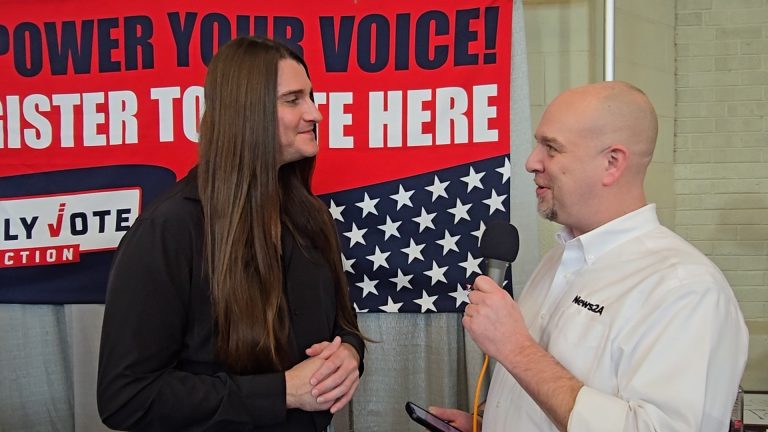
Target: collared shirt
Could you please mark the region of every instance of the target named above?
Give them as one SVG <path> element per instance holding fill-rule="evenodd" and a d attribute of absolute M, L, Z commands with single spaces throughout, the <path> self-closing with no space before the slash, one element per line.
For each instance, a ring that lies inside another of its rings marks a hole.
<path fill-rule="evenodd" d="M 655 205 L 651 204 L 575 238 L 564 230 L 558 236 L 561 244 L 546 254 L 521 294 L 519 304 L 532 337 L 584 385 L 578 394 L 568 422 L 568 432 L 660 431 L 722 432 L 727 429 L 731 410 L 747 358 L 748 335 L 739 306 L 728 283 L 717 267 L 689 243 L 658 223 Z M 497 364 L 491 381 L 483 424 L 483 431 L 557 431 L 544 413 L 504 368 Z"/>

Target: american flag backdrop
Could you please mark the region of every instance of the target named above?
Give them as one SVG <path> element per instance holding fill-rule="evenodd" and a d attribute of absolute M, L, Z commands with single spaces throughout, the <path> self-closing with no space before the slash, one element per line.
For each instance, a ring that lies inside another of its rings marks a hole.
<path fill-rule="evenodd" d="M 316 130 L 319 149 L 311 190 L 325 199 L 338 224 L 352 296 L 358 310 L 373 312 L 444 312 L 464 309 L 463 285 L 481 269 L 477 240 L 489 218 L 507 219 L 510 135 L 512 0 L 388 1 L 329 0 L 317 3 L 300 0 L 248 3 L 232 0 L 194 3 L 138 0 L 126 3 L 81 0 L 76 8 L 66 2 L 9 2 L 0 19 L 0 67 L 4 72 L 0 90 L 0 303 L 102 303 L 112 254 L 127 229 L 148 205 L 194 166 L 197 160 L 198 120 L 203 108 L 204 78 L 208 62 L 220 45 L 239 35 L 258 34 L 284 41 L 303 56 L 310 72 L 314 99 L 323 118 Z M 116 24 L 111 33 L 88 31 L 98 23 Z M 85 46 L 118 46 L 98 56 Z"/>
<path fill-rule="evenodd" d="M 510 165 L 508 154 L 383 183 L 322 195 L 336 223 L 342 247 L 342 262 L 349 281 L 350 296 L 358 312 L 418 313 L 463 311 L 467 301 L 467 285 L 483 271 L 483 259 L 480 255 L 479 241 L 488 222 L 494 220 L 509 220 L 509 189 Z"/>
<path fill-rule="evenodd" d="M 510 221 L 510 138 L 512 1 L 458 0 L 454 2 L 357 2 L 355 8 L 362 18 L 356 35 L 365 36 L 369 24 L 388 16 L 394 33 L 390 44 L 380 42 L 379 37 L 357 39 L 349 71 L 313 75 L 314 95 L 324 119 L 318 126 L 319 153 L 311 188 L 325 201 L 337 225 L 342 252 L 341 259 L 349 281 L 350 296 L 358 312 L 383 313 L 426 313 L 463 311 L 467 301 L 466 287 L 485 269 L 478 244 L 485 227 L 493 220 Z M 384 58 L 389 46 L 395 61 L 376 74 L 366 63 L 369 59 Z M 413 30 L 413 38 L 401 37 L 406 29 Z M 368 52 L 374 45 L 382 57 Z M 354 74 L 356 63 L 361 69 Z"/>

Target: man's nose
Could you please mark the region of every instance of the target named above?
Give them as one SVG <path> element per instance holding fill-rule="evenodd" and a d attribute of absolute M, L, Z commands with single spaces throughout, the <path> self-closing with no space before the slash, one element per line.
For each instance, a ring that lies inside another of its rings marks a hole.
<path fill-rule="evenodd" d="M 525 163 L 525 167 L 526 171 L 530 172 L 530 173 L 542 171 L 541 166 L 541 159 L 540 155 L 541 151 L 541 145 L 536 144 L 527 159 Z"/>

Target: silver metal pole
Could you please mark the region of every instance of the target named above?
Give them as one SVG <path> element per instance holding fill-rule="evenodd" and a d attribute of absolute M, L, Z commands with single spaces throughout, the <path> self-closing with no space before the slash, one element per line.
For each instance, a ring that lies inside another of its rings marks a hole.
<path fill-rule="evenodd" d="M 604 81 L 610 81 L 614 80 L 615 46 L 615 7 L 614 0 L 605 0 L 605 9 L 604 14 L 605 18 L 604 27 Z"/>

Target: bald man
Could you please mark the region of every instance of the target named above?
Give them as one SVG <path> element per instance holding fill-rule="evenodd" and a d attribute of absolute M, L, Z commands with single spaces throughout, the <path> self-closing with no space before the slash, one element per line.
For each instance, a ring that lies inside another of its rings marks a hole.
<path fill-rule="evenodd" d="M 564 226 L 557 237 L 561 244 L 546 254 L 516 302 L 488 277 L 477 277 L 462 323 L 481 349 L 497 361 L 488 396 L 481 430 L 496 432 L 567 431 L 579 432 L 656 431 L 725 432 L 747 357 L 748 335 L 739 306 L 726 279 L 713 263 L 683 239 L 659 224 L 654 204 L 647 204 L 642 183 L 652 157 L 657 133 L 657 117 L 645 93 L 625 82 L 605 82 L 572 89 L 558 96 L 547 108 L 535 133 L 536 144 L 525 165 L 534 176 L 539 214 Z M 472 431 L 470 414 L 450 409 L 432 407 L 431 411 L 463 431 Z"/>

